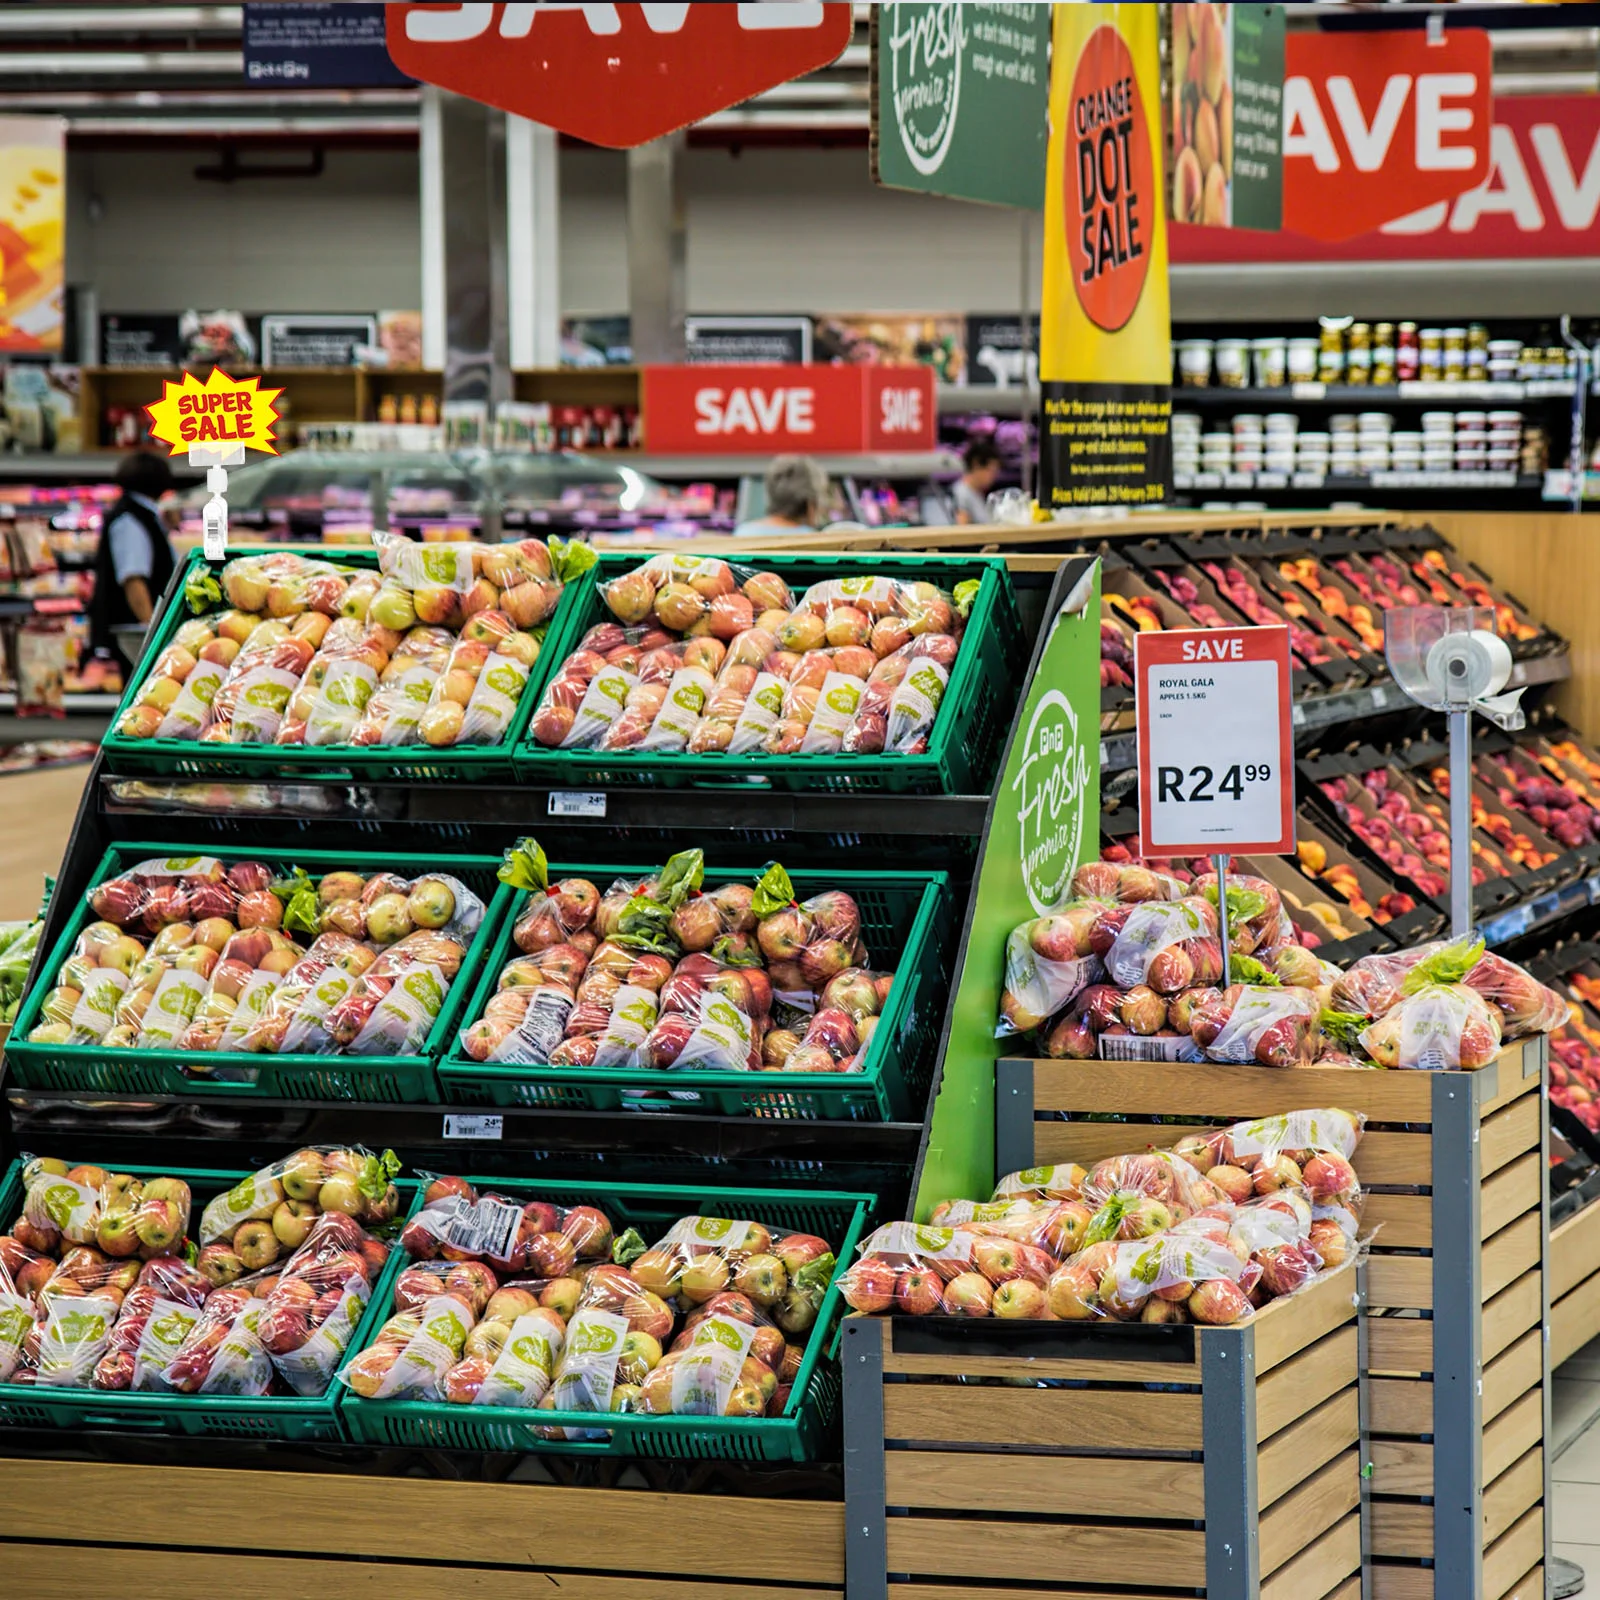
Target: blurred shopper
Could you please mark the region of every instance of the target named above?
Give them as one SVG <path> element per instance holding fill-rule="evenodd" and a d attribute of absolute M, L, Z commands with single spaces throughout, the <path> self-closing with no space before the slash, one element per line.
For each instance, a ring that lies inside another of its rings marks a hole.
<path fill-rule="evenodd" d="M 175 558 L 159 507 L 159 498 L 173 487 L 174 480 L 166 457 L 140 450 L 123 459 L 114 478 L 122 492 L 106 517 L 96 556 L 94 590 L 89 616 L 91 644 L 97 658 L 104 660 L 120 657 L 131 667 L 138 650 L 115 630 L 148 622 L 174 570 Z"/>
<path fill-rule="evenodd" d="M 964 471 L 953 487 L 952 494 L 957 522 L 961 524 L 983 524 L 989 521 L 987 498 L 998 477 L 1000 469 L 999 456 L 992 441 L 984 436 L 970 440 L 964 452 Z"/>
<path fill-rule="evenodd" d="M 774 458 L 765 475 L 766 506 L 761 516 L 749 520 L 736 527 L 735 536 L 786 534 L 813 530 L 822 524 L 830 496 L 828 478 L 820 466 L 808 456 L 785 455 Z"/>

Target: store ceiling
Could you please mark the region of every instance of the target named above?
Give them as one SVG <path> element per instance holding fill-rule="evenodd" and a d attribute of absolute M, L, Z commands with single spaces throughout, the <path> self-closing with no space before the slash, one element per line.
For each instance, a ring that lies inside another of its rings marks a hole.
<path fill-rule="evenodd" d="M 41 5 L 0 2 L 0 111 L 60 111 L 77 137 L 321 139 L 414 136 L 418 115 L 415 89 L 321 90 L 252 87 L 243 81 L 241 5 Z M 694 130 L 699 139 L 865 139 L 868 125 L 868 7 L 857 4 L 855 40 L 833 65 L 710 118 Z M 1498 26 L 1519 19 L 1500 6 L 1482 9 L 1494 43 L 1497 94 L 1600 91 L 1600 6 L 1560 6 L 1561 27 Z M 1289 5 L 1291 27 L 1310 28 L 1334 14 L 1331 6 Z M 1339 7 L 1345 17 L 1356 11 L 1388 21 L 1394 7 Z M 1448 6 L 1453 21 L 1467 8 Z"/>

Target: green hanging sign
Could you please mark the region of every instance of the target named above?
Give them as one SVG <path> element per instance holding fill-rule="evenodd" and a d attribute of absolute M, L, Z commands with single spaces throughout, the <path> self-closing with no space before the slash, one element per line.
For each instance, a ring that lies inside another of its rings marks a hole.
<path fill-rule="evenodd" d="M 1051 6 L 1027 4 L 886 4 L 873 7 L 870 41 L 871 171 L 880 185 L 1036 210 L 1044 204 Z"/>
<path fill-rule="evenodd" d="M 913 1219 L 925 1222 L 939 1199 L 988 1197 L 994 1181 L 994 1064 L 1002 1048 L 996 1037 L 1007 938 L 1016 924 L 1055 908 L 1067 896 L 1073 874 L 1081 861 L 1099 856 L 1100 561 L 1096 558 L 1067 558 L 1058 574 L 988 815 L 942 1042 L 942 1062 L 931 1126 L 916 1178 Z"/>

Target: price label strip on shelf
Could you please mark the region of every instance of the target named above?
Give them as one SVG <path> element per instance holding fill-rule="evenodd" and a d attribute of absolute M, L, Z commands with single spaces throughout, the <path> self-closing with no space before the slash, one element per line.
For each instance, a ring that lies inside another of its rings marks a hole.
<path fill-rule="evenodd" d="M 1135 681 L 1141 854 L 1148 857 L 1293 853 L 1295 846 L 1294 775 L 1289 639 L 1285 627 L 1140 632 L 1135 638 Z"/>

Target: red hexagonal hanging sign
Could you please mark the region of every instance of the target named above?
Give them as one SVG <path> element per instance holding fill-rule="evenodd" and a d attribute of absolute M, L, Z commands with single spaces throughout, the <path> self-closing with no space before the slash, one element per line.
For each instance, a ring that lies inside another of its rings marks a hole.
<path fill-rule="evenodd" d="M 762 0 L 758 3 L 596 4 L 522 3 L 392 4 L 387 7 L 387 45 L 395 65 L 413 77 L 546 125 L 597 145 L 621 149 L 643 144 L 834 61 L 851 39 L 852 5 Z"/>

